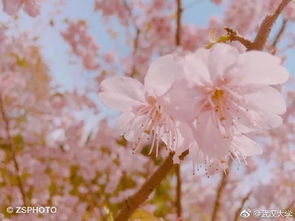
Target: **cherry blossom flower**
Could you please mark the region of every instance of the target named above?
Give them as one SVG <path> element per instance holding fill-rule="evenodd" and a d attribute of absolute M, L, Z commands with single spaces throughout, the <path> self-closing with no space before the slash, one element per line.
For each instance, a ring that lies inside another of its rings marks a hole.
<path fill-rule="evenodd" d="M 249 0 L 232 0 L 234 1 L 230 1 L 230 4 L 225 14 L 224 23 L 228 26 L 235 29 L 236 30 L 240 33 L 243 34 L 248 34 L 253 32 L 257 27 L 261 18 L 269 11 L 266 7 L 265 3 L 271 1 Z M 240 7 L 242 3 L 243 7 Z M 251 17 L 251 19 L 247 18 Z"/>
<path fill-rule="evenodd" d="M 294 21 L 295 19 L 295 2 L 290 2 L 292 3 L 288 4 L 284 11 L 284 15 L 285 19 L 290 19 L 288 20 Z"/>
<path fill-rule="evenodd" d="M 151 153 L 156 146 L 156 153 L 158 153 L 159 145 L 161 140 L 164 141 L 171 150 L 175 151 L 178 144 L 177 142 L 179 135 L 177 128 L 177 123 L 169 106 L 169 101 L 165 100 L 165 94 L 172 86 L 175 80 L 180 78 L 183 71 L 180 59 L 173 55 L 168 55 L 158 59 L 153 63 L 151 65 L 144 79 L 144 85 L 138 81 L 128 77 L 118 76 L 106 79 L 101 84 L 102 91 L 100 95 L 101 100 L 108 106 L 123 113 L 120 117 L 118 124 L 124 132 L 124 135 L 127 140 L 134 142 L 133 149 L 136 150 L 144 142 L 151 141 Z"/>
<path fill-rule="evenodd" d="M 26 13 L 32 17 L 35 17 L 40 14 L 40 0 L 2 0 L 3 6 L 4 11 L 10 15 L 16 15 L 21 8 L 23 8 Z"/>
<path fill-rule="evenodd" d="M 80 57 L 82 60 L 84 67 L 90 70 L 94 70 L 100 67 L 100 66 L 97 60 L 99 47 L 96 43 L 94 38 L 88 33 L 88 26 L 86 22 L 82 20 L 78 20 L 80 21 L 72 22 L 70 23 L 67 30 L 66 31 L 62 33 L 62 35 L 67 42 L 69 43 L 74 54 Z"/>
<path fill-rule="evenodd" d="M 95 0 L 95 10 L 101 10 L 103 15 L 105 17 L 114 15 L 118 17 L 123 25 L 127 25 L 128 23 L 128 11 L 127 11 L 123 1 L 113 0 L 108 1 L 100 0 Z"/>
<path fill-rule="evenodd" d="M 223 0 L 211 0 L 212 2 L 219 5 L 219 4 L 223 3 Z"/>
<path fill-rule="evenodd" d="M 288 71 L 280 65 L 279 59 L 267 53 L 255 51 L 247 52 L 240 54 L 237 49 L 231 46 L 223 44 L 218 44 L 209 50 L 205 49 L 200 49 L 193 53 L 186 55 L 185 60 L 184 69 L 191 85 L 192 90 L 198 91 L 195 100 L 194 107 L 196 119 L 192 125 L 201 152 L 210 158 L 222 158 L 230 152 L 236 157 L 253 155 L 262 152 L 257 144 L 246 136 L 247 133 L 258 130 L 275 128 L 281 125 L 282 121 L 279 115 L 284 113 L 286 108 L 284 100 L 279 91 L 271 86 L 283 83 L 288 80 Z M 194 150 L 190 151 L 197 154 Z"/>

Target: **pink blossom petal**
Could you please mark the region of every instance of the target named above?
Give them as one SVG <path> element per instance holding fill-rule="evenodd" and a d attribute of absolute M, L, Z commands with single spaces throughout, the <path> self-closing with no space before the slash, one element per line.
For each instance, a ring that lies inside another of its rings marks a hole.
<path fill-rule="evenodd" d="M 263 129 L 271 129 L 276 128 L 282 125 L 282 118 L 279 116 L 275 114 L 273 114 L 269 112 L 255 112 L 253 111 L 252 113 L 255 120 L 258 126 Z"/>
<path fill-rule="evenodd" d="M 194 83 L 202 85 L 207 83 L 208 84 L 211 80 L 209 71 L 207 66 L 209 51 L 205 49 L 200 49 L 195 52 L 196 53 L 191 53 L 185 56 L 184 60 L 185 60 L 184 70 L 186 75 L 187 79 L 194 82 Z"/>
<path fill-rule="evenodd" d="M 167 113 L 179 120 L 188 122 L 193 120 L 196 116 L 196 113 L 197 107 L 194 105 L 196 97 L 196 96 L 200 95 L 195 91 L 188 87 L 188 82 L 183 79 L 183 80 L 176 80 L 170 89 L 163 97 L 164 102 L 167 103 L 166 108 Z M 186 105 L 188 104 L 193 104 L 191 105 Z"/>
<path fill-rule="evenodd" d="M 222 158 L 227 155 L 230 149 L 231 138 L 227 137 L 226 137 L 222 134 L 217 125 L 214 121 L 209 111 L 206 112 L 202 112 L 199 116 L 198 122 L 196 128 L 196 138 L 200 148 L 205 155 L 210 157 L 211 158 Z"/>
<path fill-rule="evenodd" d="M 103 102 L 108 106 L 117 110 L 122 111 L 129 111 L 136 105 L 142 105 L 145 101 L 143 86 L 140 82 L 131 78 L 125 77 L 121 77 L 115 76 L 117 77 L 112 77 L 105 80 L 101 82 L 101 89 L 105 92 L 101 92 L 99 95 Z"/>
<path fill-rule="evenodd" d="M 233 139 L 232 143 L 232 147 L 240 154 L 243 156 L 247 157 L 248 156 L 258 155 L 262 153 L 262 149 L 261 148 L 257 143 L 250 139 L 246 136 L 235 136 Z"/>
<path fill-rule="evenodd" d="M 122 114 L 121 115 L 117 122 L 117 129 L 120 133 L 122 136 L 123 134 L 125 139 L 131 142 L 135 142 L 137 137 L 137 132 L 141 130 L 140 125 L 141 127 L 141 125 L 145 119 L 143 116 L 139 116 L 135 117 L 135 114 L 131 112 L 126 112 Z M 147 134 L 143 133 L 141 133 L 141 136 L 142 142 L 146 142 L 147 141 L 149 137 Z"/>
<path fill-rule="evenodd" d="M 245 97 L 246 101 L 255 107 L 261 110 L 272 113 L 277 114 L 281 114 L 285 113 L 286 109 L 286 105 L 283 96 L 277 90 L 273 88 L 268 86 L 264 86 L 254 93 L 249 94 L 245 94 Z"/>
<path fill-rule="evenodd" d="M 180 77 L 183 73 L 183 67 L 180 58 L 179 58 L 175 55 L 167 55 L 157 59 L 157 60 L 152 63 L 145 77 L 144 82 L 146 88 L 148 93 L 151 95 L 156 95 L 160 96 L 167 92 L 172 85 L 175 80 Z"/>
<path fill-rule="evenodd" d="M 191 128 L 185 123 L 181 122 L 177 122 L 177 136 L 178 146 L 175 150 L 175 154 L 173 159 L 174 163 L 180 163 L 180 161 L 179 156 L 191 146 L 191 144 L 195 142 L 194 139 L 194 137 Z M 165 145 L 168 145 L 167 138 L 162 140 L 164 141 L 163 142 L 167 144 Z"/>
<path fill-rule="evenodd" d="M 210 71 L 212 81 L 213 80 L 214 81 L 223 77 L 227 75 L 230 69 L 236 64 L 239 54 L 237 49 L 233 47 L 226 44 L 217 44 L 210 50 L 208 60 L 208 67 Z"/>
<path fill-rule="evenodd" d="M 117 126 L 116 125 L 116 129 L 118 133 L 118 134 L 123 135 L 126 130 L 127 130 L 129 125 L 130 125 L 130 122 L 134 119 L 135 115 L 131 112 L 123 112 L 118 119 L 116 124 Z"/>
<path fill-rule="evenodd" d="M 40 14 L 40 0 L 26 0 L 24 3 L 24 8 L 23 8 L 27 13 L 28 14 L 33 17 L 35 17 Z"/>
<path fill-rule="evenodd" d="M 287 69 L 280 65 L 281 61 L 276 57 L 267 53 L 263 52 L 256 51 L 252 51 L 239 55 L 239 63 L 241 72 L 240 73 L 240 78 L 237 78 L 237 83 L 260 84 L 266 85 L 270 85 L 281 84 L 287 81 L 289 77 L 289 74 Z"/>
<path fill-rule="evenodd" d="M 16 15 L 22 5 L 22 0 L 3 0 L 3 10 L 10 15 Z"/>

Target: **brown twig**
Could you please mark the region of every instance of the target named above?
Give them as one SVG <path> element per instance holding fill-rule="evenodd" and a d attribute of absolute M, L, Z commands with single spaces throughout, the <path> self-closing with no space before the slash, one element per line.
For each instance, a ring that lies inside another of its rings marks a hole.
<path fill-rule="evenodd" d="M 122 208 L 119 214 L 116 218 L 115 221 L 127 221 L 141 204 L 146 201 L 149 196 L 153 191 L 155 188 L 159 186 L 161 182 L 167 175 L 172 169 L 176 167 L 177 166 L 173 164 L 173 153 L 170 153 L 169 155 L 163 163 L 153 174 L 143 185 L 134 195 L 126 199 L 123 204 Z M 187 155 L 189 151 L 188 150 L 184 152 L 183 152 L 179 158 L 182 159 Z"/>
<path fill-rule="evenodd" d="M 295 200 L 293 200 L 287 207 L 285 210 L 285 211 L 288 210 L 292 210 L 293 204 L 295 207 Z"/>
<path fill-rule="evenodd" d="M 283 9 L 287 6 L 287 4 L 291 2 L 291 0 L 282 0 L 280 4 L 273 14 L 269 15 L 267 15 L 260 26 L 259 30 L 254 41 L 253 40 L 252 46 L 248 49 L 251 50 L 263 50 L 270 33 L 275 22 L 281 13 Z"/>
<path fill-rule="evenodd" d="M 4 104 L 2 97 L 0 95 L 0 108 L 2 119 L 3 119 L 6 133 L 8 144 L 10 146 L 11 150 L 12 159 L 14 167 L 15 167 L 17 180 L 19 189 L 22 196 L 23 204 L 23 205 L 27 205 L 26 196 L 23 184 L 21 179 L 19 166 L 18 162 L 16 158 L 16 149 L 13 142 L 10 132 L 10 126 L 9 121 L 6 115 Z"/>
<path fill-rule="evenodd" d="M 224 190 L 226 186 L 231 169 L 232 165 L 232 160 L 230 159 L 228 164 L 228 169 L 227 169 L 222 173 L 222 177 L 219 186 L 218 186 L 215 200 L 212 214 L 211 219 L 211 221 L 219 220 L 218 219 L 218 214 L 219 210 L 221 207 L 221 200 Z"/>
<path fill-rule="evenodd" d="M 284 19 L 280 28 L 274 39 L 274 40 L 271 46 L 273 47 L 271 48 L 276 48 L 277 45 L 282 37 L 282 36 L 286 29 L 288 20 Z"/>
<path fill-rule="evenodd" d="M 181 43 L 181 28 L 182 14 L 183 10 L 182 5 L 182 0 L 176 0 L 176 27 L 175 42 L 178 47 Z"/>
<path fill-rule="evenodd" d="M 133 23 L 135 30 L 135 36 L 133 42 L 133 49 L 132 53 L 133 57 L 135 56 L 138 50 L 140 37 L 141 33 L 141 30 L 135 21 L 136 21 L 133 17 L 132 11 L 128 4 L 126 0 L 124 0 L 123 3 L 123 4 L 127 11 L 131 21 Z M 136 65 L 134 64 L 133 64 L 131 73 L 130 74 L 131 77 L 135 77 L 136 73 L 137 73 L 136 69 Z"/>
<path fill-rule="evenodd" d="M 181 219 L 182 217 L 182 190 L 181 171 L 181 167 L 179 163 L 175 168 L 176 174 L 176 198 L 175 205 L 178 219 Z M 183 10 L 182 5 L 182 0 L 176 0 L 176 23 L 175 42 L 176 46 L 180 46 L 181 44 L 181 38 L 182 20 L 182 14 Z"/>
<path fill-rule="evenodd" d="M 182 186 L 181 175 L 180 164 L 179 164 L 175 166 L 176 172 L 177 183 L 176 188 L 176 200 L 175 205 L 176 203 L 177 218 L 180 219 L 181 219 L 182 215 L 182 200 L 181 202 L 182 196 Z"/>
<path fill-rule="evenodd" d="M 225 28 L 230 39 L 230 41 L 237 41 L 244 45 L 248 50 L 263 50 L 265 46 L 267 40 L 272 29 L 274 24 L 284 8 L 288 5 L 287 4 L 291 2 L 291 0 L 282 0 L 280 4 L 273 14 L 269 15 L 266 16 L 263 21 L 259 28 L 259 29 L 254 41 L 252 42 L 240 35 L 234 30 L 229 28 Z M 278 41 L 280 37 L 281 36 L 278 36 Z M 284 30 L 283 30 L 281 34 L 282 34 Z"/>
<path fill-rule="evenodd" d="M 236 210 L 235 214 L 234 221 L 238 221 L 238 220 L 240 216 L 240 214 L 245 204 L 249 198 L 252 193 L 251 191 L 242 199 L 240 207 Z"/>
<path fill-rule="evenodd" d="M 252 43 L 251 41 L 238 34 L 238 32 L 228 27 L 226 27 L 224 28 L 227 33 L 228 36 L 230 41 L 232 42 L 233 41 L 238 41 L 246 47 L 247 49 L 251 47 Z"/>
<path fill-rule="evenodd" d="M 139 27 L 135 21 L 135 19 L 133 17 L 132 11 L 127 2 L 125 1 L 127 0 L 124 0 L 123 3 L 123 4 L 127 11 L 132 22 L 134 26 L 136 31 L 136 35 L 133 42 L 133 55 L 135 55 L 137 51 L 139 43 L 139 39 L 141 31 Z"/>

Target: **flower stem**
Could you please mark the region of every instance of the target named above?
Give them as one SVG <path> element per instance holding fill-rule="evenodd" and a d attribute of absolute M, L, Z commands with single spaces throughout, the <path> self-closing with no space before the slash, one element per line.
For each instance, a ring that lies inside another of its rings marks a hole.
<path fill-rule="evenodd" d="M 116 218 L 115 221 L 127 221 L 132 215 L 138 207 L 144 203 L 155 188 L 159 186 L 161 182 L 167 175 L 170 171 L 176 167 L 177 166 L 173 164 L 173 157 L 174 153 L 170 153 L 163 163 L 152 175 L 134 195 L 126 199 L 123 203 L 122 209 Z M 179 158 L 182 159 L 189 153 L 188 149 L 187 151 L 183 152 Z"/>
<path fill-rule="evenodd" d="M 175 168 L 176 172 L 176 182 L 177 180 L 176 189 L 176 199 L 175 204 L 177 213 L 177 217 L 181 220 L 182 216 L 182 205 L 181 201 L 182 193 L 181 195 L 182 190 L 181 175 L 181 167 L 179 163 Z M 175 39 L 175 43 L 177 47 L 181 45 L 181 38 L 182 20 L 182 15 L 183 11 L 182 4 L 182 0 L 176 0 L 176 26 Z"/>
<path fill-rule="evenodd" d="M 183 10 L 182 5 L 182 0 L 176 0 L 176 27 L 175 40 L 176 46 L 180 46 L 181 44 L 181 28 L 182 14 Z"/>
<path fill-rule="evenodd" d="M 181 201 L 182 195 L 182 189 L 181 172 L 181 168 L 179 163 L 175 168 L 176 170 L 177 185 L 176 188 L 176 202 L 177 218 L 181 220 L 182 216 L 182 205 Z"/>
<path fill-rule="evenodd" d="M 240 207 L 236 210 L 235 214 L 234 221 L 238 221 L 240 216 L 240 214 L 245 204 L 248 200 L 250 196 L 252 193 L 253 192 L 250 192 L 242 199 Z"/>
<path fill-rule="evenodd" d="M 280 28 L 274 39 L 273 43 L 272 44 L 272 48 L 276 48 L 277 46 L 277 45 L 281 39 L 281 38 L 284 33 L 286 29 L 288 20 L 284 19 Z"/>
<path fill-rule="evenodd" d="M 211 221 L 214 221 L 219 220 L 218 217 L 218 213 L 221 207 L 221 199 L 225 188 L 228 181 L 228 179 L 231 169 L 232 165 L 232 161 L 230 158 L 229 162 L 228 169 L 227 169 L 222 173 L 222 177 L 220 183 L 218 187 L 216 196 L 215 201 L 211 218 Z"/>

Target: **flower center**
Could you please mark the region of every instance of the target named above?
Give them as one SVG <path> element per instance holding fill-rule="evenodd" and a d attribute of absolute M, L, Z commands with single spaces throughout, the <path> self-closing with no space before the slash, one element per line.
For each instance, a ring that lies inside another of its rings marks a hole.
<path fill-rule="evenodd" d="M 220 89 L 217 89 L 212 93 L 211 98 L 214 104 L 215 112 L 218 112 L 220 115 L 220 121 L 224 121 L 225 120 L 224 103 L 225 92 L 224 91 Z"/>
<path fill-rule="evenodd" d="M 164 139 L 168 148 L 175 151 L 177 144 L 177 133 L 175 124 L 174 120 L 170 115 L 166 113 L 162 105 L 158 102 L 156 98 L 149 96 L 151 97 L 147 97 L 147 104 L 139 107 L 136 111 L 136 115 L 134 119 L 138 117 L 139 121 L 134 120 L 130 125 L 129 130 L 134 130 L 134 135 L 135 141 L 133 145 L 133 151 L 134 151 L 141 146 L 144 137 L 151 142 L 150 155 L 155 148 L 157 156 L 159 150 L 160 142 Z M 134 124 L 138 124 L 139 123 L 139 127 Z"/>
<path fill-rule="evenodd" d="M 224 96 L 224 91 L 220 89 L 216 89 L 213 94 L 212 97 L 213 100 L 218 101 L 222 100 Z"/>

